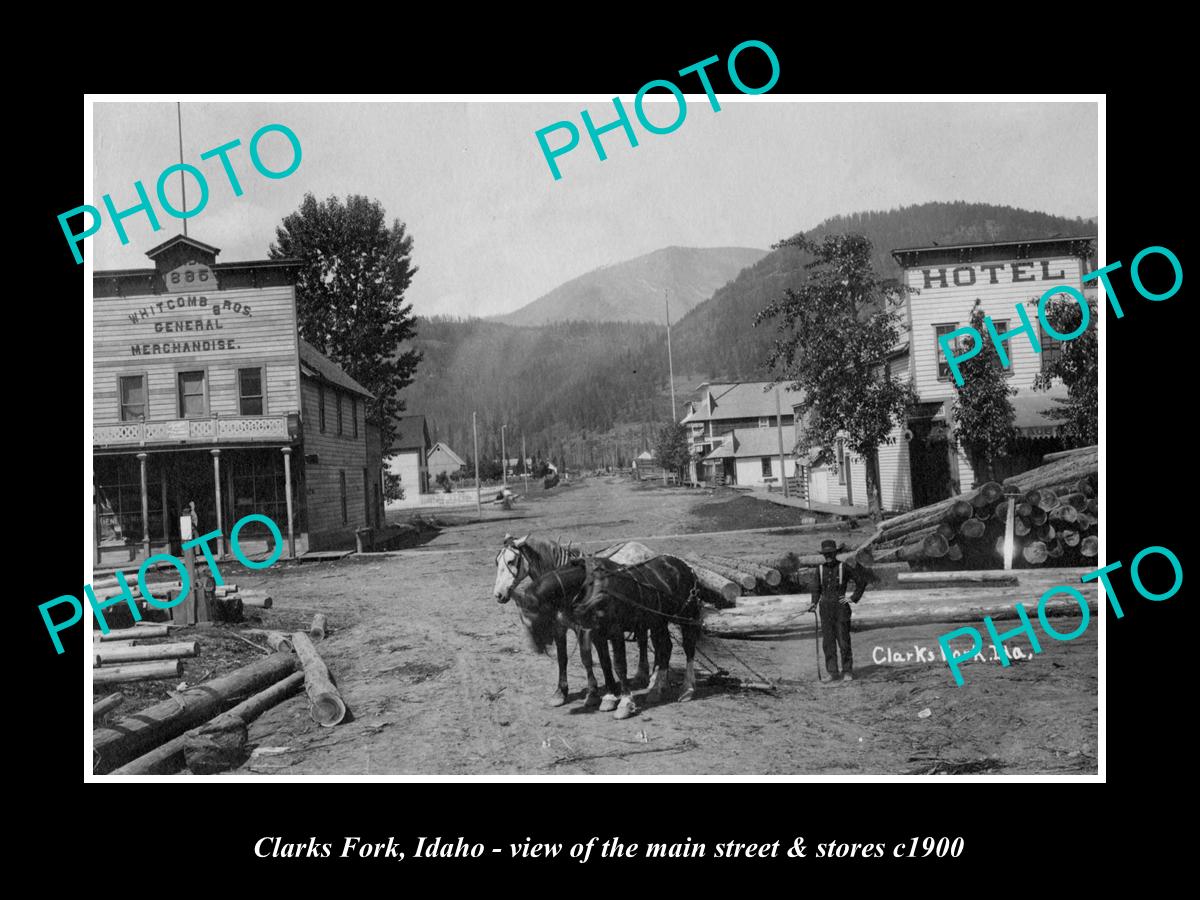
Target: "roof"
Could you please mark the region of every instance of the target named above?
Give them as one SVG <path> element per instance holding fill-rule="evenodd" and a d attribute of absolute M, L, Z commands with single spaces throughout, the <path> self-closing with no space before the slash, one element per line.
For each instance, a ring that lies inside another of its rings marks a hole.
<path fill-rule="evenodd" d="M 893 249 L 891 254 L 898 264 L 906 268 L 923 264 L 1015 259 L 1055 255 L 1078 257 L 1094 255 L 1096 236 L 1067 237 L 1060 235 L 1055 237 L 995 242 L 982 242 Z"/>
<path fill-rule="evenodd" d="M 1056 383 L 1049 391 L 1021 391 L 1010 399 L 1015 414 L 1013 425 L 1024 437 L 1052 437 L 1058 435 L 1065 418 L 1061 413 L 1061 405 L 1055 401 L 1067 399 L 1067 389 L 1060 383 Z M 1048 417 L 1042 414 L 1046 411 L 1056 411 L 1054 415 Z"/>
<path fill-rule="evenodd" d="M 645 450 L 637 456 L 637 459 L 647 461 L 655 459 L 653 455 L 649 450 Z"/>
<path fill-rule="evenodd" d="M 152 259 L 174 245 L 182 243 L 215 255 L 220 253 L 220 249 L 189 237 L 180 234 L 172 237 L 148 251 L 144 254 Z"/>
<path fill-rule="evenodd" d="M 397 417 L 395 421 L 395 432 L 390 449 L 394 451 L 424 451 L 429 443 L 429 438 L 424 415 L 409 415 Z"/>
<path fill-rule="evenodd" d="M 753 428 L 735 429 L 725 437 L 724 442 L 703 460 L 773 456 L 779 455 L 779 434 L 777 428 Z M 795 427 L 786 425 L 782 429 L 785 454 L 791 455 L 791 449 L 795 443 Z"/>
<path fill-rule="evenodd" d="M 429 450 L 427 457 L 432 457 L 435 452 L 441 452 L 447 455 L 454 464 L 461 466 L 467 464 L 455 452 L 442 442 L 437 442 Z"/>
<path fill-rule="evenodd" d="M 737 383 L 705 383 L 700 386 L 700 398 L 693 403 L 695 411 L 690 413 L 683 419 L 683 423 L 725 419 L 754 418 L 776 415 L 777 410 L 774 390 L 763 390 L 772 386 L 772 382 L 741 382 Z M 779 385 L 780 401 L 779 411 L 786 415 L 802 397 L 802 393 Z M 709 409 L 709 397 L 712 397 L 712 410 Z"/>
<path fill-rule="evenodd" d="M 298 338 L 301 369 L 302 374 L 369 398 L 374 399 L 372 394 L 352 378 L 336 363 L 331 360 L 302 338 Z"/>

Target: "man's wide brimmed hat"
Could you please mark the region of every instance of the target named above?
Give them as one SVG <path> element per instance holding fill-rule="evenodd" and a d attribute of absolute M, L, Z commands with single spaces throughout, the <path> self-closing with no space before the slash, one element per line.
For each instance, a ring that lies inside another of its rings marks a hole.
<path fill-rule="evenodd" d="M 827 539 L 822 541 L 820 547 L 820 552 L 823 554 L 834 554 L 838 553 L 840 549 L 836 541 Z"/>

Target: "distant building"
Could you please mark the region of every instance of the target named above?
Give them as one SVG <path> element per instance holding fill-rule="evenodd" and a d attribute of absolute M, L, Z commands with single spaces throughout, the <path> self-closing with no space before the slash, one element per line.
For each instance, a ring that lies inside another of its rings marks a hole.
<path fill-rule="evenodd" d="M 681 423 L 688 427 L 689 442 L 692 455 L 691 476 L 693 481 L 713 481 L 724 468 L 723 457 L 708 459 L 714 450 L 736 429 L 743 433 L 756 429 L 775 429 L 781 417 L 784 427 L 794 425 L 793 404 L 799 401 L 800 394 L 781 385 L 773 389 L 770 382 L 712 383 L 700 384 L 700 399 L 688 402 L 688 410 Z"/>
<path fill-rule="evenodd" d="M 451 449 L 445 444 L 437 441 L 429 451 L 427 457 L 428 478 L 435 484 L 442 473 L 452 476 L 465 471 L 466 463 Z"/>
<path fill-rule="evenodd" d="M 796 460 L 793 450 L 795 440 L 794 425 L 783 426 L 784 465 L 787 471 L 781 472 L 779 433 L 775 428 L 755 428 L 735 429 L 726 435 L 720 444 L 700 462 L 707 468 L 711 467 L 725 485 L 764 487 L 772 485 L 779 486 L 783 478 L 792 478 L 796 473 Z"/>
<path fill-rule="evenodd" d="M 405 494 L 402 504 L 413 505 L 419 503 L 420 494 L 429 492 L 430 486 L 428 459 L 431 443 L 424 415 L 409 415 L 397 418 L 391 448 L 392 453 L 387 462 L 387 472 L 399 477 L 399 483 Z"/>

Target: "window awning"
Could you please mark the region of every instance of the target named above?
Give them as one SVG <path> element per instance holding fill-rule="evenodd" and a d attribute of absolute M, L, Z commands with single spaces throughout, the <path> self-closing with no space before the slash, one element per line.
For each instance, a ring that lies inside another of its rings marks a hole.
<path fill-rule="evenodd" d="M 1061 412 L 1061 402 L 1067 400 L 1067 392 L 1065 386 L 1057 385 L 1048 391 L 1022 391 L 1010 399 L 1014 412 L 1014 426 L 1022 437 L 1058 437 L 1061 433 L 1061 427 L 1066 417 Z M 1047 411 L 1053 414 L 1049 416 L 1043 414 Z"/>

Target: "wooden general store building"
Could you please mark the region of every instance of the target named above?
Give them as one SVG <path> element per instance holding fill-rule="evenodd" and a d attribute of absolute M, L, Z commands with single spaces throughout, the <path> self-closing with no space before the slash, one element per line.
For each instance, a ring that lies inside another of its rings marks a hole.
<path fill-rule="evenodd" d="M 294 260 L 217 263 L 218 248 L 179 235 L 147 252 L 154 268 L 95 272 L 93 279 L 93 457 L 97 566 L 122 565 L 156 553 L 180 551 L 179 518 L 194 503 L 200 533 L 221 530 L 220 552 L 229 554 L 227 536 L 234 523 L 251 512 L 266 515 L 277 524 L 285 539 L 285 554 L 294 557 L 311 550 L 353 545 L 356 528 L 383 525 L 382 452 L 379 430 L 364 419 L 370 393 L 298 335 Z M 238 536 L 246 553 L 267 552 L 271 538 L 265 526 L 252 522 Z"/>

